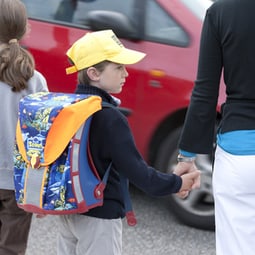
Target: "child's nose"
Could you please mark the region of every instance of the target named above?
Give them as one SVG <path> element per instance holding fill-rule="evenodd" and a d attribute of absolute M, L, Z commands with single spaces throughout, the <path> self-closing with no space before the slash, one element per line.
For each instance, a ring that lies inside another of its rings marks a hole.
<path fill-rule="evenodd" d="M 124 67 L 124 76 L 127 77 L 128 77 L 129 74 L 128 73 L 126 67 Z"/>

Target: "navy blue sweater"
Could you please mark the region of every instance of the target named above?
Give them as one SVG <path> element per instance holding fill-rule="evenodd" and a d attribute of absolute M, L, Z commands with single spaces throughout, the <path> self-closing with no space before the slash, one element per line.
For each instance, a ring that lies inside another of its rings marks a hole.
<path fill-rule="evenodd" d="M 255 0 L 218 0 L 207 10 L 203 26 L 201 37 L 198 71 L 194 89 L 192 94 L 191 101 L 186 117 L 185 123 L 179 145 L 180 149 L 191 152 L 203 154 L 211 153 L 213 149 L 213 144 L 216 115 L 216 108 L 218 97 L 220 80 L 222 71 L 226 88 L 226 102 L 222 108 L 222 117 L 220 125 L 219 132 L 224 133 L 239 130 L 255 130 L 255 32 L 255 16 L 254 12 L 255 8 Z"/>
<path fill-rule="evenodd" d="M 124 200 L 122 190 L 120 184 L 119 173 L 125 176 L 134 185 L 149 195 L 156 196 L 163 196 L 178 192 L 182 184 L 181 178 L 173 174 L 165 174 L 147 165 L 137 149 L 126 118 L 116 107 L 104 108 L 94 114 L 91 125 L 90 136 L 90 147 L 94 163 L 101 177 L 102 177 L 108 165 L 112 160 L 113 164 L 104 194 L 104 202 L 103 206 L 92 209 L 84 214 L 96 217 L 108 219 L 121 218 L 125 216 Z M 118 106 L 109 94 L 99 88 L 88 85 L 78 85 L 76 91 L 79 94 L 88 94 L 97 95 L 101 97 L 103 101 L 110 103 L 115 106 Z"/>

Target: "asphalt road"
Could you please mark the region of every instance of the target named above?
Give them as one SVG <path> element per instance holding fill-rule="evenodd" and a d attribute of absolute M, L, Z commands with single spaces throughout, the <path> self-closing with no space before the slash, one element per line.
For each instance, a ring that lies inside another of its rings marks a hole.
<path fill-rule="evenodd" d="M 134 208 L 138 222 L 138 225 L 134 227 L 127 226 L 125 220 L 123 221 L 124 225 L 123 234 L 123 255 L 208 255 L 215 255 L 215 237 L 214 232 L 195 229 L 186 226 L 177 221 L 175 217 L 171 214 L 169 206 L 167 203 L 166 199 L 150 198 L 132 187 L 131 194 Z M 31 230 L 29 238 L 28 247 L 26 255 L 56 255 L 56 243 L 57 225 L 55 221 L 55 216 L 48 216 L 42 219 L 33 218 Z"/>

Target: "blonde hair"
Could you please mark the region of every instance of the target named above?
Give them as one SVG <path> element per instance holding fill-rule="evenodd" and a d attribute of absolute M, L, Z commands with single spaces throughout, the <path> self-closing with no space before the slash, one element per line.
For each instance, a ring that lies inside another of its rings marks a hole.
<path fill-rule="evenodd" d="M 19 0 L 0 0 L 0 80 L 4 82 L 10 86 L 14 92 L 18 92 L 22 90 L 27 88 L 27 81 L 33 76 L 34 72 L 34 60 L 31 54 L 20 46 L 19 42 L 25 34 L 27 29 L 27 16 L 26 9 L 23 3 Z"/>

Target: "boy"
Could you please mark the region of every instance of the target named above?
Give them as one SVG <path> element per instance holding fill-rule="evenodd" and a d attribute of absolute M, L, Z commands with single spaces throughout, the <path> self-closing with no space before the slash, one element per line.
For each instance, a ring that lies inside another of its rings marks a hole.
<path fill-rule="evenodd" d="M 58 254 L 65 255 L 73 254 L 80 255 L 96 255 L 100 254 L 109 255 L 120 255 L 122 247 L 122 223 L 121 219 L 125 216 L 124 199 L 122 192 L 120 180 L 120 174 L 127 178 L 135 186 L 150 195 L 157 196 L 162 196 L 183 191 L 188 191 L 199 186 L 192 185 L 200 176 L 198 171 L 180 176 L 173 174 L 164 174 L 147 165 L 139 153 L 135 145 L 133 137 L 126 118 L 117 108 L 119 100 L 110 95 L 120 93 L 128 75 L 125 65 L 137 63 L 144 58 L 145 54 L 134 50 L 126 49 L 116 36 L 111 30 L 105 30 L 87 34 L 74 43 L 72 47 L 67 51 L 67 55 L 73 65 L 66 69 L 68 75 L 78 71 L 78 84 L 76 89 L 76 93 L 81 94 L 91 94 L 100 96 L 104 102 L 110 103 L 114 106 L 105 108 L 94 114 L 91 125 L 90 138 L 91 143 L 90 147 L 94 163 L 101 177 L 105 168 L 112 162 L 112 167 L 104 194 L 104 202 L 103 206 L 92 209 L 88 212 L 81 215 L 60 216 L 60 228 L 58 242 Z"/>

